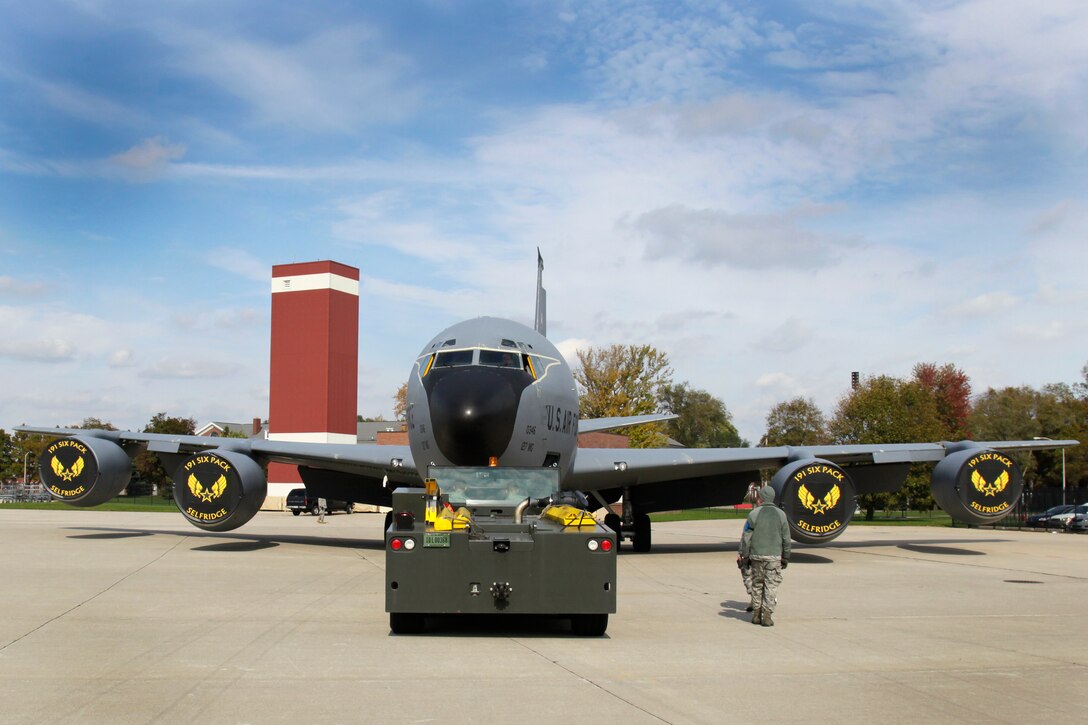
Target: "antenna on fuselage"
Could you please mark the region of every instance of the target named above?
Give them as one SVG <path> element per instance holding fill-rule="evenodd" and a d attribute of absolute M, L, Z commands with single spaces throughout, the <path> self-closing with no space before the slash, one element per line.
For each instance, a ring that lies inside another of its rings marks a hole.
<path fill-rule="evenodd" d="M 542 280 L 544 267 L 543 258 L 538 247 L 538 272 L 534 329 L 543 336 L 546 336 L 546 291 L 543 286 Z"/>

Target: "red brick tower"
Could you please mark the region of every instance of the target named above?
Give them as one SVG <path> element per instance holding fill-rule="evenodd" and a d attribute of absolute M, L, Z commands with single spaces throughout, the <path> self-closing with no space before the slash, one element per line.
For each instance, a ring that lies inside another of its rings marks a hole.
<path fill-rule="evenodd" d="M 357 427 L 358 319 L 359 270 L 337 262 L 321 261 L 273 266 L 272 283 L 270 398 L 268 439 L 285 441 L 335 443 L 355 443 Z M 272 463 L 269 467 L 269 496 L 284 496 L 301 482 L 296 466 Z"/>

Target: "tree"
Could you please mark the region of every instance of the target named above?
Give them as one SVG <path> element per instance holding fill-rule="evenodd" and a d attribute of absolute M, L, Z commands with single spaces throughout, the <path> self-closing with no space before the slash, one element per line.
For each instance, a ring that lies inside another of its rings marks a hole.
<path fill-rule="evenodd" d="M 591 418 L 637 415 L 655 413 L 658 407 L 657 392 L 671 381 L 671 372 L 667 355 L 648 345 L 618 345 L 577 351 L 579 366 L 573 373 L 579 389 L 581 416 Z M 663 425 L 651 425 L 629 427 L 625 431 L 632 447 L 649 447 L 663 444 Z"/>
<path fill-rule="evenodd" d="M 864 379 L 858 387 L 840 399 L 835 414 L 829 424 L 829 431 L 835 443 L 850 444 L 873 444 L 912 441 L 930 441 L 939 439 L 943 427 L 934 396 L 918 382 L 908 382 L 889 376 L 878 376 Z M 915 467 L 911 471 L 904 486 L 895 494 L 864 494 L 859 497 L 859 504 L 866 508 L 866 519 L 871 521 L 876 507 L 909 501 L 915 509 L 932 508 L 934 504 L 929 491 L 929 467 Z"/>
<path fill-rule="evenodd" d="M 18 460 L 17 448 L 13 437 L 7 433 L 4 429 L 0 429 L 0 484 L 21 475 L 21 460 Z"/>
<path fill-rule="evenodd" d="M 144 451 L 137 455 L 134 460 L 135 470 L 138 478 L 147 484 L 158 487 L 159 492 L 166 498 L 172 497 L 172 480 L 155 454 Z M 191 418 L 170 417 L 164 412 L 160 412 L 153 417 L 142 432 L 168 434 L 193 435 L 195 431 L 195 421 Z"/>
<path fill-rule="evenodd" d="M 118 430 L 112 423 L 103 421 L 96 417 L 87 417 L 83 419 L 82 423 L 70 426 L 71 428 L 88 429 L 95 429 L 115 431 Z"/>
<path fill-rule="evenodd" d="M 812 399 L 799 396 L 791 400 L 775 405 L 767 415 L 767 430 L 763 444 L 769 446 L 799 446 L 820 445 L 830 443 L 830 438 L 825 417 Z"/>
<path fill-rule="evenodd" d="M 706 391 L 693 389 L 686 382 L 676 385 L 662 385 L 658 392 L 661 411 L 680 416 L 666 424 L 668 435 L 686 446 L 695 448 L 718 447 L 739 447 L 747 445 L 740 437 L 731 421 L 732 417 L 723 402 Z"/>
<path fill-rule="evenodd" d="M 969 426 L 978 440 L 1030 440 L 1043 434 L 1038 415 L 1040 400 L 1038 392 L 1028 386 L 998 388 L 990 388 L 975 400 L 969 419 Z M 1029 453 L 1009 454 L 1020 468 L 1029 487 L 1033 485 L 1036 471 L 1035 458 Z"/>
<path fill-rule="evenodd" d="M 971 386 L 968 376 L 950 363 L 939 367 L 934 363 L 918 363 L 913 370 L 913 380 L 934 395 L 938 415 L 944 427 L 942 438 L 949 440 L 961 440 L 971 437 L 968 422 L 971 409 Z"/>
<path fill-rule="evenodd" d="M 37 464 L 43 450 L 52 438 L 46 435 L 29 433 L 18 431 L 11 436 L 14 469 L 11 476 L 22 481 L 24 466 L 26 464 L 27 481 L 37 480 Z"/>
<path fill-rule="evenodd" d="M 1037 415 L 1041 437 L 1056 439 L 1073 439 L 1088 442 L 1088 398 L 1079 394 L 1078 386 L 1061 383 L 1045 385 L 1038 395 Z M 1063 484 L 1063 459 L 1065 464 L 1064 478 L 1068 489 L 1075 489 L 1088 482 L 1088 455 L 1085 444 L 1064 450 L 1039 451 L 1035 453 L 1038 482 L 1059 489 Z"/>
<path fill-rule="evenodd" d="M 394 395 L 394 406 L 393 408 L 394 418 L 399 421 L 405 421 L 407 412 L 407 382 L 403 382 Z"/>

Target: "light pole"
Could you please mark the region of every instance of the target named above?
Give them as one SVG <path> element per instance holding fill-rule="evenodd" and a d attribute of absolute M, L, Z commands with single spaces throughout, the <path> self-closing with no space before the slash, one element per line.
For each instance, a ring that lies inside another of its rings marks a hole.
<path fill-rule="evenodd" d="M 1065 452 L 1064 447 L 1061 452 L 1062 456 L 1062 483 L 1063 505 L 1067 504 L 1066 503 L 1066 473 Z"/>
<path fill-rule="evenodd" d="M 27 463 L 29 455 L 33 454 L 33 451 L 27 451 L 24 457 L 23 485 L 26 486 L 28 482 L 27 473 Z"/>
<path fill-rule="evenodd" d="M 1066 505 L 1066 471 L 1065 450 L 1063 446 L 1061 450 L 1062 462 L 1062 505 Z M 1032 440 L 1054 440 L 1048 437 L 1036 436 Z"/>

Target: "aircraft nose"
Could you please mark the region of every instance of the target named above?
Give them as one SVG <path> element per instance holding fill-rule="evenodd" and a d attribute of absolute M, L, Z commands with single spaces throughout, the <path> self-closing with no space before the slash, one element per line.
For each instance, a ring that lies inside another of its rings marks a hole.
<path fill-rule="evenodd" d="M 454 465 L 475 466 L 486 466 L 490 456 L 499 456 L 506 450 L 512 436 L 521 391 L 511 376 L 500 370 L 478 367 L 433 372 L 429 376 L 428 402 L 435 441 L 443 455 Z"/>

